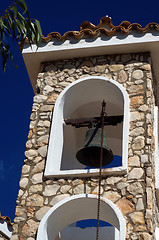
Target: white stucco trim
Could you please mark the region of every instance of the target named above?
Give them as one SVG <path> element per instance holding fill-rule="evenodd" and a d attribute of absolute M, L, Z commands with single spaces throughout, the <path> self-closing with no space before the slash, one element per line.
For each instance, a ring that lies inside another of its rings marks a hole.
<path fill-rule="evenodd" d="M 158 108 L 156 105 L 154 108 L 154 131 L 155 147 L 154 157 L 155 163 L 155 184 L 156 192 L 158 203 L 159 205 L 159 152 L 158 133 L 159 133 L 158 124 L 159 124 L 158 121 L 159 116 L 158 115 Z"/>
<path fill-rule="evenodd" d="M 12 229 L 13 231 L 12 226 L 9 226 L 7 222 L 8 221 L 6 221 L 2 219 L 0 219 L 0 233 L 4 234 L 6 237 L 10 238 L 12 234 Z"/>
<path fill-rule="evenodd" d="M 155 234 L 156 240 L 159 240 L 159 227 L 156 227 Z"/>
<path fill-rule="evenodd" d="M 48 211 L 42 219 L 39 226 L 37 234 L 37 240 L 54 240 L 60 231 L 67 226 L 77 221 L 85 219 L 96 219 L 97 209 L 97 196 L 92 194 L 81 194 L 75 195 L 70 197 L 63 200 L 58 203 Z M 123 216 L 119 208 L 113 203 L 109 200 L 101 196 L 101 203 L 100 220 L 106 221 L 110 223 L 119 230 L 119 240 L 124 240 L 126 236 L 126 221 Z"/>
<path fill-rule="evenodd" d="M 87 81 L 99 80 L 103 82 L 107 82 L 111 83 L 117 87 L 121 92 L 123 96 L 124 100 L 124 111 L 123 134 L 122 157 L 122 167 L 118 167 L 109 169 L 104 169 L 102 174 L 108 175 L 116 173 L 117 174 L 123 174 L 127 172 L 128 150 L 128 143 L 129 121 L 129 98 L 127 93 L 124 87 L 120 84 L 112 79 L 108 79 L 104 77 L 94 76 L 89 76 L 91 77 L 86 77 L 76 81 L 72 83 L 63 90 L 59 96 L 55 104 L 50 134 L 47 158 L 46 162 L 45 173 L 44 172 L 45 177 L 54 177 L 69 176 L 73 175 L 74 177 L 79 176 L 79 177 L 88 176 L 92 176 L 96 175 L 100 171 L 97 169 L 88 169 L 90 170 L 85 169 L 81 170 L 66 170 L 64 171 L 60 170 L 62 155 L 63 143 L 64 139 L 63 134 L 63 119 L 64 119 L 63 115 L 65 100 L 68 96 L 70 88 L 71 90 L 77 85 Z"/>

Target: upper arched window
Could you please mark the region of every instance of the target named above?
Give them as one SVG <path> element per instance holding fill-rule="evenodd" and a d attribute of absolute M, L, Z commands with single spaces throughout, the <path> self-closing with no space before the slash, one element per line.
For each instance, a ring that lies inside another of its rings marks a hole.
<path fill-rule="evenodd" d="M 64 119 L 71 118 L 93 117 L 100 116 L 101 108 L 101 104 L 104 99 L 106 102 L 106 112 L 108 116 L 123 115 L 123 122 L 114 126 L 105 126 L 104 129 L 108 145 L 112 150 L 114 155 L 114 159 L 111 165 L 108 165 L 104 172 L 105 174 L 118 171 L 118 172 L 125 173 L 127 169 L 128 138 L 129 114 L 129 98 L 125 90 L 122 85 L 113 80 L 109 80 L 103 77 L 91 76 L 76 81 L 65 88 L 58 98 L 54 108 L 52 124 L 46 164 L 45 176 L 66 176 L 70 175 L 77 176 L 87 176 L 96 175 L 99 171 L 96 169 L 89 169 L 77 161 L 75 156 L 77 151 L 83 144 L 87 128 L 76 128 L 64 124 Z"/>

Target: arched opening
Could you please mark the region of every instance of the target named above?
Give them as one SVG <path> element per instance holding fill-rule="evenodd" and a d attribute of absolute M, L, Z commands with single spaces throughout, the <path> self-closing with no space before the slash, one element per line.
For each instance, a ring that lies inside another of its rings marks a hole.
<path fill-rule="evenodd" d="M 73 239 L 79 240 L 83 239 L 81 240 L 95 239 L 97 228 L 97 220 L 95 219 L 87 219 L 79 221 L 69 225 L 60 231 L 60 232 L 56 238 L 56 240 L 58 239 L 65 240 L 75 240 Z M 109 223 L 101 220 L 99 222 L 99 239 L 101 240 L 105 240 L 106 238 L 110 240 L 119 240 L 119 230 Z"/>
<path fill-rule="evenodd" d="M 90 195 L 80 194 L 81 195 L 76 195 L 68 198 L 60 202 L 48 211 L 41 221 L 38 230 L 37 236 L 37 240 L 55 240 L 60 237 L 59 233 L 63 231 L 69 225 L 81 220 L 86 219 L 96 219 L 97 209 L 97 196 L 89 194 Z M 112 240 L 124 240 L 125 238 L 126 226 L 126 222 L 122 214 L 117 206 L 105 198 L 101 198 L 101 203 L 100 220 L 107 222 L 114 226 L 115 229 L 117 229 L 118 233 Z"/>
<path fill-rule="evenodd" d="M 155 145 L 155 154 L 154 152 L 155 160 L 155 181 L 156 193 L 158 204 L 159 206 L 159 169 L 158 171 L 159 167 L 159 140 L 159 125 L 158 127 L 159 121 L 159 117 L 158 106 L 155 106 L 154 109 L 154 129 Z"/>
<path fill-rule="evenodd" d="M 59 96 L 56 102 L 53 115 L 53 120 L 51 129 L 49 145 L 46 165 L 45 176 L 58 176 L 72 174 L 75 176 L 89 174 L 89 175 L 97 173 L 98 169 L 88 169 L 77 161 L 75 156 L 77 151 L 82 145 L 86 134 L 87 128 L 76 128 L 64 124 L 64 119 L 71 118 L 93 117 L 100 116 L 101 108 L 101 104 L 104 99 L 106 102 L 106 112 L 108 116 L 124 115 L 124 121 L 116 126 L 105 126 L 105 130 L 107 142 L 112 151 L 115 156 L 112 165 L 106 167 L 109 169 L 117 168 L 114 170 L 121 171 L 127 169 L 128 138 L 129 114 L 129 99 L 125 89 L 118 83 L 112 80 L 109 80 L 103 77 L 92 76 L 77 81 L 69 85 Z"/>

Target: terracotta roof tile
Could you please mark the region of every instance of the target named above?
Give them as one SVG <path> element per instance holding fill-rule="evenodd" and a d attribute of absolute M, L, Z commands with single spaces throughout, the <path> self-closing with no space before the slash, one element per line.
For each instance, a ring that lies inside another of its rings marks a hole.
<path fill-rule="evenodd" d="M 11 226 L 14 224 L 12 222 L 11 224 L 11 219 L 7 216 L 1 216 L 1 212 L 0 214 L 0 220 L 6 220 L 7 224 Z"/>
<path fill-rule="evenodd" d="M 154 30 L 159 31 L 159 24 L 153 22 L 148 24 L 144 27 L 137 23 L 131 23 L 127 21 L 123 21 L 119 26 L 114 26 L 112 22 L 112 19 L 108 17 L 102 17 L 100 20 L 99 24 L 96 26 L 88 21 L 84 21 L 80 26 L 80 31 L 69 31 L 65 33 L 62 35 L 58 32 L 53 32 L 49 33 L 46 37 L 42 36 L 42 41 L 43 43 L 47 43 L 54 39 L 61 41 L 65 41 L 71 37 L 75 39 L 79 40 L 86 37 L 92 38 L 96 38 L 100 36 L 101 34 L 107 36 L 111 37 L 117 34 L 118 33 L 120 33 L 124 35 L 128 35 L 135 31 L 139 33 L 145 33 L 149 32 L 153 29 Z M 20 42 L 19 45 L 21 51 L 22 51 L 24 44 L 23 42 Z M 25 44 L 28 44 L 28 41 L 26 37 L 25 41 Z"/>
<path fill-rule="evenodd" d="M 148 24 L 143 28 L 140 24 L 136 23 L 131 23 L 127 21 L 123 21 L 119 26 L 114 26 L 112 22 L 112 19 L 108 17 L 103 17 L 102 19 L 101 17 L 99 24 L 96 26 L 91 23 L 87 21 L 85 21 L 81 24 L 80 29 L 80 31 L 69 31 L 63 34 L 62 36 L 60 33 L 56 32 L 49 33 L 47 36 L 42 38 L 42 42 L 46 43 L 50 41 L 54 38 L 60 40 L 66 40 L 70 37 L 72 37 L 76 39 L 80 39 L 86 36 L 87 35 L 89 35 L 89 37 L 97 37 L 101 35 L 99 34 L 103 34 L 107 36 L 112 36 L 119 32 L 123 34 L 129 34 L 133 32 L 131 31 L 136 31 L 140 33 L 146 33 L 150 31 L 152 29 L 159 31 L 159 24 L 153 22 Z"/>

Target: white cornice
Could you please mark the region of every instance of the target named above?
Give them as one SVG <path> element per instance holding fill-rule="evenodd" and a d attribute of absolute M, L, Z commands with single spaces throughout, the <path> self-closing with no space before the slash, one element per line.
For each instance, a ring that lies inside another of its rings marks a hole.
<path fill-rule="evenodd" d="M 151 56 L 154 75 L 158 83 L 159 79 L 159 33 L 156 31 L 151 31 L 151 33 L 142 34 L 140 33 L 136 33 L 129 35 L 117 34 L 119 35 L 111 37 L 105 36 L 101 36 L 95 39 L 91 38 L 78 40 L 72 39 L 67 40 L 63 42 L 58 40 L 51 41 L 47 43 L 42 43 L 36 52 L 36 47 L 34 44 L 31 49 L 29 45 L 25 45 L 22 52 L 25 64 L 34 90 L 35 90 L 36 79 L 40 69 L 41 62 L 53 61 L 54 60 L 69 59 L 73 58 L 91 56 L 113 54 L 135 53 L 140 52 L 150 52 Z"/>

